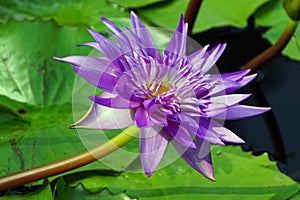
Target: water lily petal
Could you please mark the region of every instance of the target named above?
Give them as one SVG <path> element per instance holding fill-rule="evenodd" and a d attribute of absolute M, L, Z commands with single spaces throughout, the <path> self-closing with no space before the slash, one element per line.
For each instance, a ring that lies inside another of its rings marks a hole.
<path fill-rule="evenodd" d="M 197 148 L 193 149 L 194 148 L 188 148 L 175 140 L 171 141 L 174 147 L 184 160 L 191 166 L 200 173 L 206 177 L 211 180 L 215 180 L 211 157 L 210 148 L 210 144 L 200 139 L 196 139 L 195 143 Z"/>
<path fill-rule="evenodd" d="M 225 145 L 223 141 L 221 139 L 218 134 L 214 134 L 216 133 L 212 130 L 211 124 L 208 128 L 201 126 L 199 126 L 197 133 L 197 135 L 196 136 L 204 141 L 209 142 L 211 144 L 215 145 L 219 145 L 223 146 Z"/>
<path fill-rule="evenodd" d="M 97 49 L 105 55 L 108 59 L 114 63 L 115 67 L 116 67 L 123 72 L 124 70 L 125 72 L 124 63 L 123 64 L 122 61 L 124 54 L 118 45 L 114 43 L 114 42 L 100 34 L 92 30 L 88 29 L 89 32 L 96 41 L 97 42 L 99 46 Z"/>
<path fill-rule="evenodd" d="M 213 145 L 216 145 L 225 146 L 224 142 L 213 132 L 209 129 L 207 130 L 206 130 L 205 134 L 199 134 L 199 133 L 198 131 L 197 137 Z"/>
<path fill-rule="evenodd" d="M 250 94 L 232 94 L 230 95 L 225 95 L 213 97 L 210 98 L 210 100 L 212 103 L 212 104 L 216 103 L 220 104 L 224 104 L 228 106 L 231 106 L 236 104 L 242 101 L 252 95 Z"/>
<path fill-rule="evenodd" d="M 198 105 L 197 104 L 195 105 L 186 104 L 182 104 L 180 108 L 181 108 L 181 111 L 187 113 L 188 115 L 192 115 L 196 116 L 194 115 L 198 116 L 201 111 Z"/>
<path fill-rule="evenodd" d="M 212 120 L 211 123 L 211 129 L 222 141 L 236 143 L 245 143 L 244 141 L 231 131 L 223 126 L 217 122 Z"/>
<path fill-rule="evenodd" d="M 123 98 L 128 100 L 130 101 L 137 102 L 141 102 L 141 98 L 136 97 L 135 94 L 135 88 L 131 87 L 131 85 L 129 84 L 122 84 L 122 78 L 121 81 L 118 82 L 115 88 L 115 92 Z"/>
<path fill-rule="evenodd" d="M 247 70 L 243 70 L 235 72 L 220 74 L 207 74 L 204 76 L 206 80 L 207 79 L 213 80 L 217 79 L 228 80 L 237 81 L 241 79 L 251 71 L 250 69 L 245 69 Z"/>
<path fill-rule="evenodd" d="M 155 98 L 144 101 L 143 104 L 144 108 L 148 110 L 150 120 L 157 125 L 161 125 L 163 126 L 167 125 L 167 114 L 163 111 L 162 110 L 163 107 L 155 103 Z"/>
<path fill-rule="evenodd" d="M 141 106 L 139 107 L 138 107 L 135 113 L 134 119 L 135 121 L 136 126 L 140 128 L 147 128 L 152 126 L 155 124 L 151 121 L 148 110 L 144 108 Z"/>
<path fill-rule="evenodd" d="M 257 75 L 258 74 L 251 74 L 253 75 L 245 76 L 241 79 L 235 82 L 238 83 L 234 86 L 226 88 L 226 93 L 230 93 L 234 92 L 247 84 L 254 79 Z"/>
<path fill-rule="evenodd" d="M 210 97 L 218 95 L 223 95 L 234 92 L 247 84 L 251 81 L 256 77 L 256 74 L 252 74 L 254 75 L 245 76 L 239 80 L 237 81 L 235 81 L 224 79 L 215 80 L 215 82 L 211 84 L 211 88 L 209 88 L 209 93 L 207 94 L 208 98 L 210 95 Z"/>
<path fill-rule="evenodd" d="M 110 92 L 112 92 L 115 86 L 119 79 L 119 78 L 114 75 L 112 70 L 112 66 L 110 66 L 111 62 L 107 60 L 99 58 L 95 58 L 86 56 L 68 56 L 70 57 L 60 58 L 55 58 L 55 59 L 63 62 L 67 62 L 74 65 L 72 68 L 79 75 L 95 86 L 103 90 Z"/>
<path fill-rule="evenodd" d="M 102 51 L 102 50 L 98 43 L 96 42 L 87 42 L 87 43 L 76 45 L 79 46 L 87 46 L 92 47 L 96 49 L 100 52 Z"/>
<path fill-rule="evenodd" d="M 107 59 L 91 57 L 87 56 L 70 56 L 62 58 L 53 57 L 57 60 L 62 62 L 66 62 L 79 67 L 84 68 L 90 69 L 94 69 L 100 72 L 104 72 L 109 73 L 112 75 L 113 75 L 113 71 L 111 68 L 111 61 L 107 60 Z"/>
<path fill-rule="evenodd" d="M 197 68 L 198 68 L 203 65 L 201 65 L 198 63 L 205 59 L 205 55 L 207 54 L 207 50 L 209 46 L 210 45 L 207 45 L 202 48 L 196 51 L 187 57 L 190 59 L 191 64 L 195 66 Z"/>
<path fill-rule="evenodd" d="M 170 56 L 173 54 L 174 54 L 181 57 L 185 56 L 186 50 L 186 46 L 187 32 L 188 26 L 184 21 L 183 15 L 181 15 L 179 23 L 177 28 L 173 35 L 173 36 L 169 44 L 164 52 L 164 54 Z"/>
<path fill-rule="evenodd" d="M 70 126 L 70 128 L 77 128 L 96 129 L 103 130 L 120 129 L 128 127 L 135 124 L 132 118 L 131 110 L 127 109 L 128 110 L 122 109 L 115 109 L 99 105 L 100 104 L 93 103 L 90 108 L 89 110 L 84 117 L 77 122 Z"/>
<path fill-rule="evenodd" d="M 227 109 L 227 105 L 222 103 L 210 103 L 205 107 L 207 108 L 201 109 L 204 111 L 205 115 L 205 117 L 209 117 L 209 118 L 219 114 L 222 113 L 224 113 Z"/>
<path fill-rule="evenodd" d="M 238 104 L 227 108 L 226 112 L 223 113 L 215 116 L 213 117 L 217 119 L 222 119 L 231 120 L 240 119 L 253 116 L 259 115 L 266 112 L 272 108 L 266 107 L 259 107 L 244 105 L 240 105 Z"/>
<path fill-rule="evenodd" d="M 173 137 L 179 142 L 183 145 L 187 147 L 194 148 L 196 148 L 195 144 L 194 144 L 192 136 L 191 136 L 185 128 L 179 125 L 173 123 L 169 123 L 167 127 L 166 128 Z"/>
<path fill-rule="evenodd" d="M 207 53 L 208 55 L 205 61 L 204 65 L 201 66 L 201 70 L 202 68 L 203 74 L 204 74 L 211 69 L 211 68 L 216 62 L 221 55 L 225 49 L 226 48 L 226 44 L 220 44 L 218 45 L 208 52 Z"/>
<path fill-rule="evenodd" d="M 114 42 L 100 34 L 92 30 L 88 29 L 89 32 L 99 45 L 99 49 L 100 48 L 102 53 L 110 60 L 113 61 L 118 58 L 118 57 L 122 55 L 122 53 L 120 50 L 120 49 Z"/>
<path fill-rule="evenodd" d="M 114 34 L 117 34 L 122 33 L 122 30 L 109 20 L 103 17 L 102 16 L 101 21 L 112 31 L 113 31 Z"/>
<path fill-rule="evenodd" d="M 163 128 L 159 127 L 152 127 L 150 128 L 141 128 L 140 133 L 140 157 L 143 168 L 145 172 L 148 177 L 151 176 L 159 164 L 166 150 L 169 139 L 169 135 L 167 131 Z"/>
<path fill-rule="evenodd" d="M 91 96 L 89 98 L 96 103 L 107 107 L 123 109 L 137 108 L 140 104 L 140 102 L 135 102 L 129 101 L 119 96 L 116 96 L 112 98 L 107 98 Z"/>
<path fill-rule="evenodd" d="M 215 132 L 212 129 L 212 123 L 211 125 L 212 119 L 208 118 L 198 117 L 193 117 L 193 118 L 186 115 L 186 116 L 183 115 L 182 117 L 181 126 L 185 127 L 189 132 L 193 134 L 197 137 L 203 140 L 212 144 L 223 145 L 221 146 L 225 145 Z"/>
<path fill-rule="evenodd" d="M 130 14 L 133 31 L 137 37 L 138 38 L 139 38 L 142 40 L 141 45 L 142 45 L 142 49 L 145 50 L 146 54 L 154 58 L 157 58 L 159 55 L 159 51 L 158 51 L 151 35 L 149 31 L 148 30 L 139 19 L 134 12 L 131 12 Z"/>
<path fill-rule="evenodd" d="M 126 54 L 132 51 L 134 49 L 131 46 L 130 39 L 129 41 L 128 36 L 126 36 L 122 30 L 109 20 L 105 18 L 101 18 L 101 20 L 109 29 L 113 31 L 114 32 L 110 34 L 119 42 L 120 48 L 124 54 Z"/>
<path fill-rule="evenodd" d="M 115 87 L 118 82 L 118 77 L 114 76 L 104 72 L 98 71 L 98 69 L 92 68 L 94 69 L 85 68 L 81 68 L 77 66 L 73 66 L 72 69 L 78 74 L 86 80 L 98 88 L 108 92 L 113 92 Z"/>

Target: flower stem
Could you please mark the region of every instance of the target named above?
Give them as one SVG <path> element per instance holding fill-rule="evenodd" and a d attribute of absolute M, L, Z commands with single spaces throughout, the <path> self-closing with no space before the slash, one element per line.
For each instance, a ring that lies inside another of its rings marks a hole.
<path fill-rule="evenodd" d="M 245 64 L 241 69 L 250 69 L 254 71 L 256 70 L 264 64 L 276 56 L 281 53 L 281 52 L 285 47 L 288 43 L 293 35 L 297 27 L 298 23 L 297 21 L 292 21 L 294 20 L 289 19 L 287 23 L 286 27 L 284 31 L 280 37 L 276 42 L 276 43 L 267 49 L 263 52 L 258 55 Z"/>
<path fill-rule="evenodd" d="M 202 0 L 190 0 L 188 7 L 185 13 L 185 18 L 184 16 L 185 22 L 189 23 L 188 24 L 188 34 L 190 35 L 196 19 L 198 13 L 201 5 L 202 4 Z"/>
<path fill-rule="evenodd" d="M 131 126 L 126 129 L 110 140 L 105 143 L 98 146 L 92 149 L 74 156 L 58 161 L 19 172 L 9 175 L 0 178 L 0 191 L 4 191 L 9 189 L 23 185 L 28 183 L 46 178 L 63 173 L 82 166 L 86 165 L 95 161 L 115 151 L 127 143 L 135 137 L 139 133 L 139 129 L 135 126 Z"/>

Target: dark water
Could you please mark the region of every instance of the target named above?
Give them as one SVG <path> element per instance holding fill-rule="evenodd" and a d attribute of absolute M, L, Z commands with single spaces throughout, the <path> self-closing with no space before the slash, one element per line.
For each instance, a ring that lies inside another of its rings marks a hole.
<path fill-rule="evenodd" d="M 271 160 L 276 162 L 279 169 L 284 173 L 292 178 L 296 181 L 300 182 L 300 132 L 298 126 L 300 126 L 300 119 L 299 115 L 300 111 L 300 62 L 292 60 L 280 55 L 263 66 L 258 72 L 257 79 L 250 85 L 237 92 L 247 93 L 249 92 L 253 93 L 252 97 L 243 102 L 247 104 L 272 107 L 272 112 L 265 115 L 234 121 L 229 121 L 224 124 L 247 142 L 241 147 L 246 151 L 252 151 L 254 155 L 259 155 L 264 152 L 267 152 Z M 224 53 L 217 64 L 219 70 L 223 73 L 237 70 L 250 59 L 271 45 L 261 36 L 265 29 L 257 29 L 249 27 L 245 29 L 238 29 L 227 27 L 216 29 L 192 36 L 202 45 L 209 44 L 227 43 L 228 45 Z"/>

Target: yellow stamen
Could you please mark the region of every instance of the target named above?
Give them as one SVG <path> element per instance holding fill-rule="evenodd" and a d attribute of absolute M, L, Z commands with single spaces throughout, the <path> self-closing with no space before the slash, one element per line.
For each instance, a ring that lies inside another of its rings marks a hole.
<path fill-rule="evenodd" d="M 169 91 L 171 89 L 169 85 L 170 84 L 164 83 L 158 88 L 158 86 L 156 84 L 152 83 L 150 85 L 149 83 L 149 88 L 151 91 L 153 95 L 153 96 L 157 96 L 163 94 L 165 92 Z"/>

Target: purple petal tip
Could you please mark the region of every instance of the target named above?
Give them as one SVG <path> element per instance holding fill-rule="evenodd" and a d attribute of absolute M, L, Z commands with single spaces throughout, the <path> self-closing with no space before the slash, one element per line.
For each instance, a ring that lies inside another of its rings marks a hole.
<path fill-rule="evenodd" d="M 97 97 L 94 96 L 88 96 L 88 98 L 94 102 L 95 102 L 95 98 Z"/>
<path fill-rule="evenodd" d="M 145 173 L 147 177 L 151 177 L 153 173 L 153 171 L 149 172 L 145 172 Z"/>
<path fill-rule="evenodd" d="M 96 33 L 96 32 L 90 29 L 87 29 L 88 32 L 92 35 Z"/>
<path fill-rule="evenodd" d="M 74 124 L 71 125 L 67 128 L 71 129 L 75 129 L 76 127 L 76 125 Z"/>
<path fill-rule="evenodd" d="M 250 69 L 244 69 L 246 70 L 241 70 L 247 72 L 247 74 L 252 70 Z"/>
<path fill-rule="evenodd" d="M 72 66 L 72 69 L 77 73 L 79 71 L 79 67 L 77 66 Z"/>
<path fill-rule="evenodd" d="M 194 144 L 196 143 L 191 143 L 191 146 L 190 144 L 189 148 L 196 149 L 198 147 Z"/>
<path fill-rule="evenodd" d="M 182 13 L 180 16 L 180 22 L 184 22 L 184 17 Z"/>
<path fill-rule="evenodd" d="M 53 59 L 61 62 L 67 62 L 63 59 L 65 58 L 61 58 L 54 56 Z"/>
<path fill-rule="evenodd" d="M 137 16 L 134 11 L 131 11 L 130 14 L 132 17 L 137 17 Z"/>
<path fill-rule="evenodd" d="M 215 177 L 213 176 L 209 177 L 207 177 L 208 179 L 212 181 L 216 181 Z"/>

